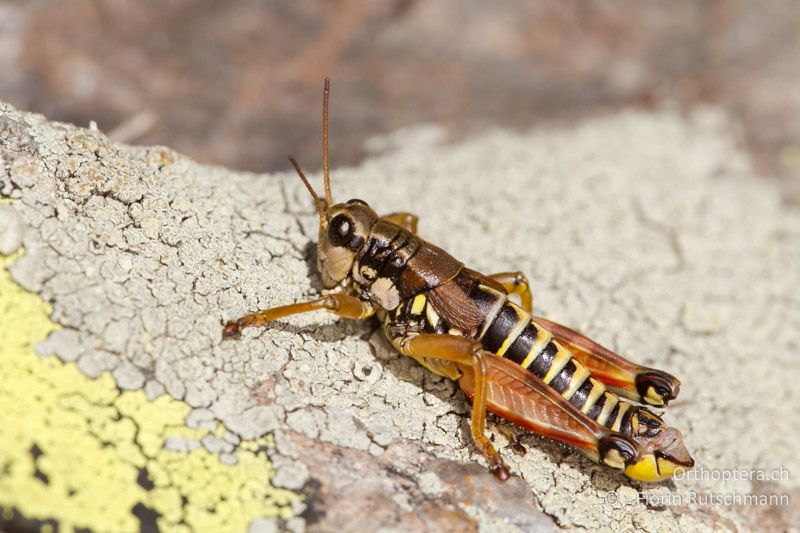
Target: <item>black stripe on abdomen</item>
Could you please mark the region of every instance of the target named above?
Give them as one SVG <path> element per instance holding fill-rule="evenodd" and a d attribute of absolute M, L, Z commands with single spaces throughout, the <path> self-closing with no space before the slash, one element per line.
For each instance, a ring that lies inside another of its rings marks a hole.
<path fill-rule="evenodd" d="M 538 378 L 544 378 L 551 366 L 558 349 L 554 343 L 550 342 L 531 364 L 528 368 L 528 370 L 534 373 Z"/>
<path fill-rule="evenodd" d="M 525 359 L 529 353 L 535 342 L 538 332 L 535 326 L 530 322 L 511 345 L 504 356 L 518 364 L 521 364 Z"/>
<path fill-rule="evenodd" d="M 591 419 L 596 420 L 598 416 L 599 416 L 606 401 L 607 395 L 609 393 L 603 393 L 598 399 L 595 403 L 589 410 L 586 415 Z"/>
<path fill-rule="evenodd" d="M 631 436 L 632 428 L 631 424 L 631 420 L 632 416 L 635 416 L 638 410 L 635 406 L 629 408 L 625 413 L 622 418 L 620 425 L 619 431 L 627 436 Z"/>
<path fill-rule="evenodd" d="M 506 299 L 505 295 L 496 290 L 481 284 L 476 284 L 470 292 L 469 296 L 472 301 L 477 307 L 480 315 L 485 317 L 485 320 L 493 320 L 495 316 L 489 316 L 491 312 L 501 301 Z M 482 328 L 485 324 L 484 322 L 481 326 Z"/>
<path fill-rule="evenodd" d="M 620 400 L 614 407 L 611 411 L 607 419 L 605 420 L 603 425 L 608 428 L 612 427 L 618 415 L 622 403 Z"/>
<path fill-rule="evenodd" d="M 577 367 L 574 361 L 570 360 L 558 374 L 548 384 L 560 394 L 564 392 L 567 388 Z"/>
<path fill-rule="evenodd" d="M 484 349 L 496 354 L 511 332 L 514 326 L 518 324 L 521 317 L 513 305 L 506 303 L 497 314 L 481 340 Z"/>
<path fill-rule="evenodd" d="M 569 399 L 570 403 L 572 403 L 576 408 L 581 409 L 584 405 L 590 393 L 594 386 L 592 382 L 591 378 L 587 377 L 582 384 L 577 390 Z"/>

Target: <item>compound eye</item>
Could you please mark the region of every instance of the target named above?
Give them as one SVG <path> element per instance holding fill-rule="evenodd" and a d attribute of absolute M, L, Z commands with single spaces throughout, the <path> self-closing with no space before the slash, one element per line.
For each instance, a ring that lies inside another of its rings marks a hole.
<path fill-rule="evenodd" d="M 330 242 L 335 246 L 345 246 L 351 239 L 355 229 L 352 220 L 343 214 L 339 214 L 332 219 L 329 225 L 328 236 Z"/>

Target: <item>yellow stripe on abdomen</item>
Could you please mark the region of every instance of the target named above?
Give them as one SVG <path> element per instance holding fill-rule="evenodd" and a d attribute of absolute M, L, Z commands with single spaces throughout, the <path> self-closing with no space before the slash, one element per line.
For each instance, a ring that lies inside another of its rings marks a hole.
<path fill-rule="evenodd" d="M 426 296 L 423 294 L 419 294 L 414 297 L 410 311 L 412 315 L 421 315 L 425 308 L 426 300 Z"/>
<path fill-rule="evenodd" d="M 558 343 L 555 341 L 550 341 L 556 346 L 557 350 L 553 361 L 547 373 L 543 379 L 544 382 L 549 384 L 558 373 L 565 367 L 572 357 L 571 353 Z"/>
<path fill-rule="evenodd" d="M 612 431 L 620 432 L 620 428 L 621 422 L 625 413 L 631 406 L 631 404 L 624 401 L 620 403 L 620 407 L 617 414 L 615 421 L 611 427 Z"/>
<path fill-rule="evenodd" d="M 593 386 L 587 399 L 581 409 L 581 413 L 587 414 L 606 390 L 604 384 L 600 382 L 595 379 L 590 377 L 590 380 Z"/>
<path fill-rule="evenodd" d="M 589 371 L 582 365 L 575 360 L 573 362 L 576 366 L 576 370 L 574 371 L 569 384 L 562 394 L 563 398 L 570 399 L 572 396 L 590 375 Z"/>
<path fill-rule="evenodd" d="M 527 355 L 520 365 L 527 370 L 533 361 L 550 342 L 553 338 L 551 333 L 544 328 L 538 327 L 535 341 Z"/>
<path fill-rule="evenodd" d="M 601 411 L 596 420 L 600 425 L 605 425 L 606 420 L 612 411 L 620 401 L 618 397 L 612 393 L 606 392 L 605 395 L 606 395 L 605 402 Z"/>

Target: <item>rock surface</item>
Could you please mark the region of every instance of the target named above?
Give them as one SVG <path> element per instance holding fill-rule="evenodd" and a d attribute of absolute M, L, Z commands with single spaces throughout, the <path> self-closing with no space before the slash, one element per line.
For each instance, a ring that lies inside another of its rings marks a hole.
<path fill-rule="evenodd" d="M 0 194 L 14 200 L 0 212 L 2 252 L 21 246 L 26 251 L 10 270 L 17 282 L 53 304 L 52 320 L 63 327 L 38 346 L 40 354 L 59 356 L 93 378 L 109 371 L 121 389 L 144 389 L 151 398 L 166 394 L 191 406 L 187 426 L 221 422 L 225 436 L 164 444 L 179 449 L 202 446 L 229 462 L 240 439 L 274 436 L 272 484 L 305 494 L 304 510 L 290 527 L 326 531 L 351 525 L 353 516 L 363 516 L 371 530 L 381 527 L 519 531 L 576 527 L 627 530 L 747 529 L 766 523 L 785 528 L 798 523 L 798 412 L 800 369 L 794 353 L 800 341 L 800 213 L 783 205 L 768 182 L 755 180 L 748 159 L 737 146 L 734 124 L 713 108 L 683 116 L 669 109 L 654 113 L 627 112 L 564 129 L 540 129 L 523 135 L 492 131 L 453 147 L 439 147 L 437 129 L 413 129 L 370 141 L 371 158 L 359 167 L 334 169 L 334 198 L 362 197 L 380 212 L 410 209 L 421 216 L 420 234 L 483 272 L 522 269 L 532 280 L 537 312 L 577 328 L 633 359 L 670 371 L 683 380 L 681 396 L 666 412 L 667 422 L 681 429 L 701 471 L 786 468 L 788 480 L 723 482 L 695 476 L 658 486 L 640 485 L 541 438 L 522 434 L 526 455 L 517 457 L 497 431 L 494 438 L 516 477 L 506 485 L 496 486 L 469 440 L 468 403 L 456 386 L 395 353 L 373 323 L 350 323 L 319 314 L 295 317 L 262 331 L 249 330 L 236 342 L 220 342 L 221 322 L 249 311 L 315 297 L 320 286 L 312 265 L 317 220 L 302 184 L 294 175 L 255 175 L 199 165 L 166 148 L 114 145 L 102 133 L 44 120 L 0 103 Z M 703 504 L 700 496 L 711 494 L 788 494 L 789 504 L 758 506 Z M 255 521 L 254 529 L 274 527 L 273 522 Z"/>

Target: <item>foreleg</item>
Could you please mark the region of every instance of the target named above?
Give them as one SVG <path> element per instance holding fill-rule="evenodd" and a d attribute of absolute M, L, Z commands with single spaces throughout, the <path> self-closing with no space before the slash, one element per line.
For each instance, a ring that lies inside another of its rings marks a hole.
<path fill-rule="evenodd" d="M 263 326 L 275 320 L 293 315 L 319 310 L 325 310 L 344 318 L 357 319 L 363 319 L 373 315 L 375 311 L 371 304 L 348 294 L 336 293 L 316 300 L 271 308 L 243 316 L 237 320 L 229 321 L 224 327 L 222 336 L 225 338 L 238 337 L 244 327 Z"/>

